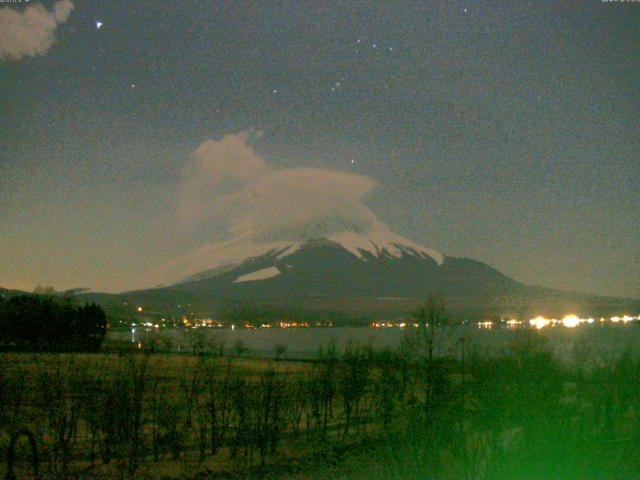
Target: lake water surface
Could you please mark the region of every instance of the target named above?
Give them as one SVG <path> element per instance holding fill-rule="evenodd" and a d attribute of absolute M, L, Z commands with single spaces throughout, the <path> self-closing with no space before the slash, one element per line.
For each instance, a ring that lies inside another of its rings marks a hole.
<path fill-rule="evenodd" d="M 197 341 L 203 342 L 205 346 L 222 342 L 228 352 L 239 342 L 245 345 L 249 354 L 259 356 L 274 356 L 276 346 L 281 345 L 286 349 L 285 357 L 296 358 L 313 357 L 319 349 L 333 343 L 339 351 L 351 342 L 362 345 L 370 345 L 375 349 L 397 349 L 401 344 L 404 336 L 413 328 L 372 328 L 338 327 L 334 328 L 267 328 L 254 330 L 248 329 L 162 329 L 157 335 L 171 340 L 163 343 L 175 351 L 190 352 Z M 587 353 L 590 359 L 607 361 L 617 357 L 627 350 L 635 355 L 640 354 L 640 325 L 630 324 L 617 326 L 582 326 L 572 329 L 559 326 L 546 328 L 538 332 L 545 338 L 558 357 L 564 360 L 573 360 L 576 351 Z M 484 330 L 474 326 L 441 327 L 436 353 L 460 355 L 462 351 L 461 338 L 464 338 L 464 352 L 476 350 L 486 353 L 496 353 L 507 350 L 524 330 L 510 330 L 503 328 Z M 134 334 L 123 331 L 109 332 L 107 339 L 136 343 L 143 342 L 152 334 L 139 328 Z"/>

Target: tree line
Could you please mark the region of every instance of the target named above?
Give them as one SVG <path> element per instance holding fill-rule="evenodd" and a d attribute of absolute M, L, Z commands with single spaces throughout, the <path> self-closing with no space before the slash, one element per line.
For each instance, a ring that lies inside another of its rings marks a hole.
<path fill-rule="evenodd" d="M 639 473 L 640 362 L 628 355 L 607 364 L 588 363 L 588 350 L 575 351 L 575 363 L 569 366 L 559 363 L 538 332 L 528 331 L 518 335 L 508 351 L 491 356 L 470 349 L 464 360 L 430 355 L 438 346 L 438 329 L 421 328 L 413 331 L 398 351 L 375 351 L 366 346 L 351 344 L 340 352 L 331 344 L 321 349 L 313 361 L 300 363 L 246 360 L 217 348 L 216 353 L 188 356 L 141 353 L 97 356 L 0 356 L 0 441 L 4 442 L 15 432 L 26 428 L 34 432 L 44 470 L 54 478 L 76 478 L 81 467 L 95 478 L 133 478 L 169 461 L 181 468 L 183 478 L 190 478 L 205 465 L 222 463 L 244 476 L 297 466 L 302 471 L 343 462 L 345 452 L 362 442 L 360 470 L 369 478 L 426 478 L 509 479 L 518 471 L 529 478 L 636 478 Z"/>
<path fill-rule="evenodd" d="M 50 351 L 62 352 L 67 351 L 98 351 L 106 334 L 107 321 L 105 311 L 97 304 L 75 305 L 70 297 L 66 297 L 47 292 L 47 294 L 19 295 L 4 299 L 0 298 L 0 350 L 45 352 Z"/>
<path fill-rule="evenodd" d="M 421 326 L 407 331 L 399 350 L 377 351 L 368 346 L 350 343 L 340 351 L 333 344 L 326 345 L 305 363 L 244 359 L 240 348 L 226 349 L 224 344 L 204 345 L 197 355 L 164 355 L 147 352 L 107 355 L 0 355 L 0 445 L 5 445 L 15 433 L 26 429 L 33 432 L 43 464 L 41 469 L 53 478 L 78 478 L 89 473 L 92 478 L 150 478 L 169 464 L 178 466 L 180 478 L 193 478 L 204 469 L 223 464 L 221 475 L 233 473 L 241 477 L 305 473 L 310 479 L 319 468 L 319 477 L 330 478 L 322 468 L 334 468 L 351 456 L 357 460 L 358 478 L 464 479 L 559 478 L 636 478 L 640 477 L 640 360 L 630 355 L 604 361 L 596 355 L 587 337 L 576 342 L 571 363 L 559 362 L 540 331 L 516 331 L 507 351 L 489 353 L 459 341 L 460 355 L 447 355 L 439 350 L 450 330 L 439 328 L 447 320 L 443 306 L 433 302 L 415 314 Z"/>

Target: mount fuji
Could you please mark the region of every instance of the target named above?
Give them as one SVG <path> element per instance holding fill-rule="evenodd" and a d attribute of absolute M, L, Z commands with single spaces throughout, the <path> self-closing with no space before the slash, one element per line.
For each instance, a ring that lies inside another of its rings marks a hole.
<path fill-rule="evenodd" d="M 346 230 L 307 240 L 264 242 L 256 241 L 252 235 L 247 235 L 227 241 L 205 245 L 146 273 L 136 280 L 138 288 L 154 288 L 194 282 L 218 277 L 224 274 L 233 274 L 258 265 L 270 265 L 263 269 L 234 278 L 231 283 L 253 282 L 275 277 L 293 268 L 302 250 L 306 253 L 311 249 L 320 245 L 329 246 L 348 252 L 353 257 L 363 263 L 371 260 L 383 258 L 400 260 L 408 255 L 431 264 L 443 265 L 445 258 L 440 252 L 419 245 L 391 231 L 381 222 L 376 228 L 365 233 Z M 224 279 L 229 279 L 230 275 L 224 275 Z"/>
<path fill-rule="evenodd" d="M 491 316 L 543 314 L 562 315 L 570 312 L 593 315 L 639 306 L 637 301 L 555 290 L 536 286 L 529 286 L 510 278 L 486 264 L 471 259 L 450 257 L 416 243 L 393 232 L 381 221 L 366 232 L 348 229 L 310 239 L 267 241 L 258 241 L 256 236 L 249 235 L 203 246 L 139 276 L 130 291 L 119 294 L 85 294 L 100 302 L 115 305 L 145 305 L 156 311 L 179 313 L 177 307 L 187 304 L 195 314 L 216 316 L 234 306 L 251 305 L 253 309 L 268 308 L 277 312 L 288 311 L 340 312 L 348 317 L 392 316 L 412 311 L 427 298 L 434 295 L 443 299 L 451 312 L 465 318 L 485 318 Z"/>

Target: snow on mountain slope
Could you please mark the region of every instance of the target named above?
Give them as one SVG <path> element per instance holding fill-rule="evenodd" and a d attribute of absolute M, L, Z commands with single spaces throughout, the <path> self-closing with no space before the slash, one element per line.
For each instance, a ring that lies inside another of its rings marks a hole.
<path fill-rule="evenodd" d="M 302 241 L 292 241 L 260 242 L 255 240 L 253 236 L 248 235 L 226 241 L 202 246 L 146 273 L 137 279 L 133 288 L 142 289 L 165 286 L 213 277 L 230 270 L 250 259 L 271 255 L 279 260 L 298 251 L 306 242 Z M 404 254 L 424 258 L 430 257 L 440 266 L 444 261 L 444 257 L 441 253 L 417 244 L 393 232 L 385 224 L 379 223 L 367 233 L 345 231 L 324 235 L 323 238 L 340 246 L 358 258 L 366 261 L 365 253 L 377 257 L 383 255 L 400 259 Z M 242 275 L 235 282 L 241 282 L 248 275 Z M 270 272 L 274 276 L 280 273 Z"/>
<path fill-rule="evenodd" d="M 205 278 L 231 269 L 249 259 L 270 254 L 276 255 L 279 257 L 288 255 L 294 252 L 300 247 L 301 243 L 285 241 L 266 243 L 255 243 L 248 238 L 239 238 L 218 243 L 205 245 L 194 250 L 145 273 L 135 283 L 134 289 L 143 289 L 169 285 L 197 279 L 193 277 Z"/>
<path fill-rule="evenodd" d="M 263 280 L 274 277 L 280 275 L 280 270 L 276 267 L 269 267 L 248 274 L 242 275 L 236 278 L 232 283 L 237 283 L 253 281 Z"/>
<path fill-rule="evenodd" d="M 417 244 L 408 239 L 396 234 L 384 226 L 382 226 L 365 234 L 360 234 L 347 231 L 329 235 L 324 238 L 339 244 L 344 248 L 359 258 L 363 258 L 362 252 L 367 252 L 376 257 L 385 252 L 389 255 L 396 258 L 400 258 L 404 252 L 418 256 L 426 256 L 430 257 L 440 265 L 444 262 L 444 256 L 440 253 L 432 249 L 427 248 Z"/>

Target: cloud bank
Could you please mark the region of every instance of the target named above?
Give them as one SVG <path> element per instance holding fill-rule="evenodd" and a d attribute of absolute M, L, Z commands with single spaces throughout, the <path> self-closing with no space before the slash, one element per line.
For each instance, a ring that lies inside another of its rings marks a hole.
<path fill-rule="evenodd" d="M 226 136 L 218 141 L 209 140 L 200 145 L 186 169 L 178 194 L 178 217 L 184 227 L 193 228 L 203 224 L 209 224 L 229 238 L 246 237 L 265 242 L 280 240 L 301 241 L 343 231 L 367 232 L 379 224 L 375 214 L 362 203 L 363 198 L 377 185 L 374 180 L 365 176 L 315 168 L 277 168 L 270 166 L 250 146 L 247 132 Z"/>
<path fill-rule="evenodd" d="M 42 55 L 50 49 L 55 40 L 55 33 L 59 25 L 67 20 L 74 6 L 70 0 L 60 0 L 54 4 L 53 8 L 50 12 L 42 4 L 33 4 L 21 11 L 8 7 L 0 8 L 0 60 L 18 60 L 26 56 Z"/>

